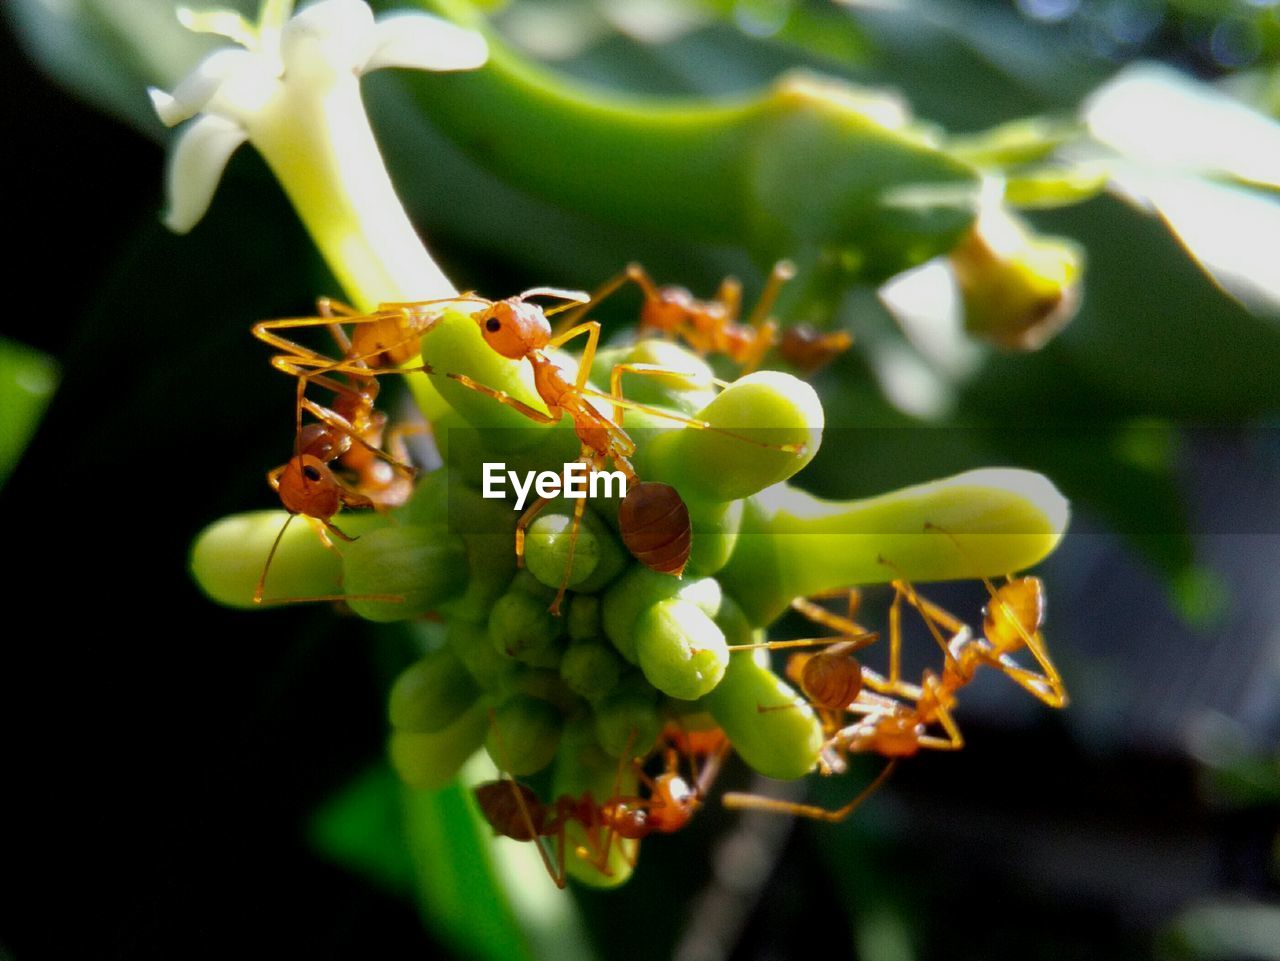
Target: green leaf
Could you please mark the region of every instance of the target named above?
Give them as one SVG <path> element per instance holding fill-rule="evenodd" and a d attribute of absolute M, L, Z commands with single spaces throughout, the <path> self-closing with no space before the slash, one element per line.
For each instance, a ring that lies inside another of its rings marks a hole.
<path fill-rule="evenodd" d="M 59 380 L 58 366 L 52 359 L 40 352 L 15 342 L 0 338 L 0 488 L 17 463 L 33 434 Z"/>
<path fill-rule="evenodd" d="M 316 812 L 311 821 L 308 832 L 312 845 L 324 855 L 369 879 L 398 893 L 408 895 L 413 889 L 414 866 L 405 845 L 399 798 L 401 787 L 399 780 L 385 763 L 378 763 L 354 780 Z"/>

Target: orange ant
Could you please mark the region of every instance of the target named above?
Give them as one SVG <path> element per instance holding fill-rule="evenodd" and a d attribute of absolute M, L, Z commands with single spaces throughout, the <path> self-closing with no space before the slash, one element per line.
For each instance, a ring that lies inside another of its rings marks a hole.
<path fill-rule="evenodd" d="M 595 802 L 590 792 L 584 792 L 578 799 L 564 794 L 549 805 L 542 802 L 531 788 L 506 776 L 500 780 L 481 783 L 474 790 L 478 806 L 495 833 L 514 840 L 535 843 L 550 877 L 559 888 L 566 887 L 567 873 L 565 864 L 568 826 L 575 821 L 584 829 L 586 844 L 578 852 L 591 866 L 607 876 L 612 837 L 606 824 L 602 806 Z M 544 837 L 553 843 L 554 861 L 541 842 Z"/>
<path fill-rule="evenodd" d="M 267 479 L 289 514 L 270 550 L 253 596 L 255 604 L 262 604 L 266 578 L 277 549 L 293 517 L 303 515 L 323 525 L 322 539 L 331 546 L 323 530 L 345 541 L 354 540 L 331 521 L 341 507 L 387 509 L 403 504 L 410 494 L 416 469 L 409 465 L 400 430 L 387 432 L 387 416 L 374 408 L 380 384 L 363 357 L 355 356 L 353 345 L 336 322 L 331 302 L 324 298 L 318 303 L 322 317 L 313 320 L 326 323 L 342 351 L 343 359 L 334 360 L 275 334 L 280 326 L 300 326 L 298 321 L 267 321 L 254 326 L 253 335 L 287 352 L 273 357 L 271 365 L 297 379 L 295 451 L 289 462 L 268 472 Z M 333 392 L 332 406 L 319 405 L 305 394 L 310 383 Z M 328 465 L 336 461 L 355 477 L 351 482 L 340 478 Z M 317 418 L 317 422 L 302 425 L 303 410 Z M 290 600 L 353 599 L 327 596 L 323 598 L 295 598 Z M 391 451 L 383 451 L 384 437 Z"/>
<path fill-rule="evenodd" d="M 969 628 L 950 617 L 945 626 L 954 633 L 950 642 L 943 640 L 935 619 L 936 606 L 924 601 L 905 580 L 893 581 L 894 598 L 889 611 L 890 666 L 887 678 L 860 664 L 851 654 L 878 639 L 853 621 L 859 598 L 857 590 L 848 591 L 849 616 L 841 617 L 806 598 L 796 598 L 792 606 L 816 622 L 836 628 L 843 639 L 837 641 L 821 638 L 743 646 L 773 648 L 828 645 L 814 655 L 792 655 L 786 674 L 800 686 L 821 719 L 827 739 L 819 755 L 820 770 L 825 774 L 843 772 L 849 753 L 875 753 L 890 759 L 878 776 L 848 803 L 835 810 L 736 792 L 724 795 L 724 805 L 734 809 L 758 809 L 838 822 L 852 814 L 888 779 L 898 760 L 924 750 L 960 750 L 965 743 L 951 712 L 956 702 L 954 692 L 970 679 L 954 670 L 955 659 L 949 653 L 942 677 L 926 669 L 919 686 L 900 680 L 901 606 L 903 599 L 920 613 L 931 631 L 947 651 L 966 649 L 973 639 Z M 856 721 L 844 724 L 848 714 L 858 715 Z M 941 734 L 930 733 L 933 726 L 941 726 Z"/>
<path fill-rule="evenodd" d="M 1062 679 L 1047 653 L 1040 629 L 1043 623 L 1046 606 L 1043 582 L 1037 577 L 1025 575 L 1016 578 L 1007 576 L 1004 584 L 997 588 L 988 577 L 981 578 L 990 598 L 989 603 L 982 608 L 983 636 L 981 643 L 966 646 L 960 669 L 971 674 L 979 663 L 987 664 L 1001 671 L 1043 703 L 1052 708 L 1064 708 L 1068 699 Z M 1025 648 L 1041 668 L 1039 673 L 1019 665 L 1011 656 Z M 962 554 L 966 554 L 957 537 L 935 524 L 926 521 L 925 529 L 935 531 L 947 537 Z M 936 609 L 938 616 L 947 613 Z"/>
<path fill-rule="evenodd" d="M 768 316 L 784 283 L 795 276 L 795 266 L 785 259 L 774 264 L 760 298 L 746 323 L 739 323 L 742 297 L 741 283 L 734 277 L 725 278 L 712 300 L 698 300 L 685 288 L 671 285 L 657 286 L 639 263 L 633 263 L 598 289 L 589 303 L 572 314 L 571 322 L 629 281 L 638 285 L 644 297 L 639 320 L 640 335 L 651 332 L 682 340 L 700 355 L 723 354 L 740 367 L 743 375 L 757 369 L 770 349 L 777 347 L 782 358 L 804 373 L 814 373 L 850 347 L 853 339 L 845 332 L 823 333 L 806 324 L 786 328 L 780 335 L 778 323 Z"/>

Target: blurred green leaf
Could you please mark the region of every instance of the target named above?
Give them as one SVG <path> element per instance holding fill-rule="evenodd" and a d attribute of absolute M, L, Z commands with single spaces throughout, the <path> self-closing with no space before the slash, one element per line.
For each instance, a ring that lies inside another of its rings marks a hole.
<path fill-rule="evenodd" d="M 476 757 L 466 768 L 463 777 L 437 792 L 407 789 L 385 763 L 379 763 L 355 780 L 314 816 L 309 835 L 323 854 L 387 888 L 410 896 L 416 888 L 426 923 L 443 938 L 471 956 L 490 961 L 589 961 L 593 957 L 571 895 L 554 887 L 532 845 L 493 839 L 492 831 L 477 812 L 467 785 L 496 776 L 488 763 Z"/>
<path fill-rule="evenodd" d="M 1177 961 L 1275 961 L 1280 958 L 1280 906 L 1253 902 L 1221 902 L 1203 904 L 1186 909 L 1165 929 L 1158 942 L 1160 956 Z"/>
<path fill-rule="evenodd" d="M 141 130 L 158 134 L 161 128 L 145 91 L 149 84 L 170 88 L 210 50 L 226 41 L 193 33 L 179 24 L 175 11 L 181 4 L 175 0 L 61 0 L 55 3 L 44 0 L 13 0 L 3 8 L 31 57 L 59 82 L 83 100 Z M 250 0 L 220 0 L 218 5 L 250 12 L 257 6 Z"/>
<path fill-rule="evenodd" d="M 1 487 L 17 463 L 34 432 L 59 380 L 58 365 L 41 352 L 0 337 L 0 485 Z"/>
<path fill-rule="evenodd" d="M 409 895 L 413 890 L 414 866 L 405 845 L 400 802 L 400 782 L 386 764 L 378 764 L 356 779 L 324 805 L 312 818 L 309 834 L 313 845 L 327 857 L 400 894 Z"/>

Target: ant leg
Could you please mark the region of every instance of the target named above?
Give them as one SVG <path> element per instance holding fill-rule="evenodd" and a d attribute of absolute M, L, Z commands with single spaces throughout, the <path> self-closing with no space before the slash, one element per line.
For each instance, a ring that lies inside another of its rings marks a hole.
<path fill-rule="evenodd" d="M 937 676 L 930 672 L 926 672 L 924 689 L 930 696 L 934 718 L 943 728 L 947 736 L 943 738 L 932 735 L 921 736 L 918 741 L 921 747 L 939 750 L 961 750 L 965 742 L 949 706 L 944 699 L 948 697 L 948 693 L 942 686 Z"/>
<path fill-rule="evenodd" d="M 417 469 L 410 464 L 404 463 L 365 438 L 347 419 L 337 412 L 316 403 L 306 398 L 301 398 L 300 409 L 305 409 L 323 423 L 347 435 L 351 440 L 390 465 L 411 475 L 417 475 Z"/>
<path fill-rule="evenodd" d="M 691 428 L 711 431 L 761 448 L 799 454 L 803 454 L 807 449 L 805 444 L 774 444 L 754 439 L 716 426 L 705 421 L 677 414 L 667 410 L 636 402 L 589 388 L 585 388 L 580 392 L 585 396 L 609 402 L 618 407 L 641 412 L 672 421 Z M 634 373 L 643 373 L 647 375 L 686 376 L 688 372 L 656 366 L 649 370 L 634 369 Z"/>
<path fill-rule="evenodd" d="M 485 385 L 466 375 L 447 371 L 444 376 L 461 384 L 465 387 L 486 395 L 501 403 L 514 409 L 535 422 L 546 424 L 557 424 L 562 417 L 543 412 L 513 397 L 509 393 Z M 419 368 L 412 368 L 429 374 L 437 372 L 427 364 Z"/>
<path fill-rule="evenodd" d="M 272 544 L 252 597 L 253 603 L 258 606 L 271 606 L 298 603 L 315 602 L 335 602 L 353 600 L 385 601 L 395 603 L 402 603 L 405 599 L 399 595 L 323 595 L 277 598 L 265 598 L 266 580 L 274 558 L 286 532 L 293 519 L 299 515 L 291 513 L 285 521 Z M 322 537 L 322 542 L 330 549 L 334 548 L 327 538 Z M 348 540 L 347 535 L 341 535 Z"/>
<path fill-rule="evenodd" d="M 569 328 L 549 341 L 548 347 L 558 348 L 578 336 L 587 334 L 587 343 L 582 352 L 575 384 L 575 389 L 580 392 L 584 390 L 592 366 L 600 337 L 601 325 L 596 321 L 588 321 Z"/>
<path fill-rule="evenodd" d="M 725 793 L 721 803 L 727 808 L 738 810 L 759 810 L 805 817 L 835 823 L 845 820 L 882 786 L 893 770 L 897 762 L 896 758 L 890 760 L 875 779 L 846 805 L 834 810 L 745 793 L 735 792 Z"/>
<path fill-rule="evenodd" d="M 985 663 L 999 670 L 1047 706 L 1057 709 L 1066 706 L 1068 699 L 1061 679 L 1052 664 L 1048 663 L 1049 670 L 1039 673 L 1019 666 L 1006 655 L 997 655 L 985 650 L 979 655 Z M 1037 650 L 1032 648 L 1033 655 L 1037 655 Z M 1041 661 L 1042 667 L 1047 661 L 1047 654 L 1045 661 Z"/>
<path fill-rule="evenodd" d="M 508 773 L 511 767 L 496 721 L 496 712 L 490 707 L 489 714 L 490 726 L 494 735 L 494 741 L 501 766 L 501 779 L 509 783 L 522 821 L 531 841 L 535 845 L 549 875 L 558 888 L 565 889 L 567 882 L 563 865 L 563 844 L 561 844 L 557 859 L 559 869 L 554 865 L 541 840 L 542 834 L 535 825 L 530 809 L 516 780 Z"/>
<path fill-rule="evenodd" d="M 553 336 L 557 336 L 577 325 L 580 319 L 605 300 L 625 284 L 628 280 L 632 279 L 627 271 L 623 271 L 608 280 L 594 291 L 587 302 L 571 307 L 557 323 L 553 331 Z"/>
<path fill-rule="evenodd" d="M 721 283 L 715 296 L 715 301 L 722 305 L 724 309 L 724 319 L 726 324 L 734 324 L 740 316 L 742 300 L 742 286 L 736 277 L 728 276 Z"/>
<path fill-rule="evenodd" d="M 553 615 L 559 616 L 561 603 L 568 589 L 568 583 L 572 573 L 572 566 L 576 550 L 576 546 L 584 516 L 586 504 L 585 498 L 576 499 L 570 530 L 570 535 L 564 573 L 556 595 L 549 609 Z"/>
<path fill-rule="evenodd" d="M 758 329 L 763 328 L 780 292 L 783 285 L 795 276 L 796 270 L 794 263 L 788 260 L 779 260 L 773 267 L 759 299 L 748 320 L 748 325 Z"/>

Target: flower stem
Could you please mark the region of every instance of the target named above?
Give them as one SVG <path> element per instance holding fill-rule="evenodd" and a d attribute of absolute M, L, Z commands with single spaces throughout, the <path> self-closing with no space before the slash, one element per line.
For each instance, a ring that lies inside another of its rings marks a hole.
<path fill-rule="evenodd" d="M 286 85 L 284 94 L 256 119 L 249 136 L 277 177 L 338 281 L 359 310 L 372 310 L 379 302 L 444 298 L 458 292 L 428 253 L 409 220 L 393 188 L 361 102 L 357 79 L 352 75 L 334 77 L 325 89 L 301 85 L 301 94 Z"/>

